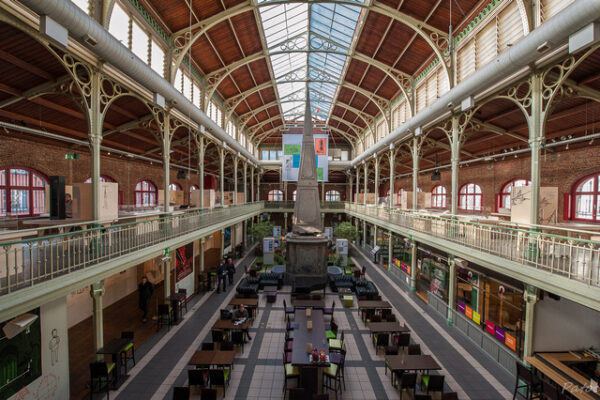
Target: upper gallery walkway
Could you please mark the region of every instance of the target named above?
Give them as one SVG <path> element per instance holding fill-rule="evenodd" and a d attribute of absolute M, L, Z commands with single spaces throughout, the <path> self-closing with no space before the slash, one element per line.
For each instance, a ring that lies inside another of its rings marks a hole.
<path fill-rule="evenodd" d="M 464 219 L 454 218 L 450 215 L 438 215 L 351 203 L 334 202 L 321 211 L 342 212 L 376 226 L 439 249 L 453 255 L 520 280 L 526 283 L 567 298 L 600 311 L 600 243 L 597 239 L 597 233 L 555 226 L 537 226 L 533 229 L 515 226 L 507 221 L 491 221 L 484 223 Z M 286 212 L 293 210 L 293 202 L 265 202 L 266 209 L 273 212 L 282 211 Z"/>

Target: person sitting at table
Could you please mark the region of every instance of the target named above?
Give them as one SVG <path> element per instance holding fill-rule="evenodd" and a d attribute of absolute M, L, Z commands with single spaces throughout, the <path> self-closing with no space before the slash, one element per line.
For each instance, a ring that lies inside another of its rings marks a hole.
<path fill-rule="evenodd" d="M 245 319 L 247 321 L 249 317 L 248 311 L 245 309 L 244 305 L 239 305 L 238 309 L 235 311 L 234 315 L 234 319 L 237 321 L 243 320 Z M 249 334 L 249 332 L 246 324 L 246 328 L 242 330 L 246 335 L 247 339 L 251 341 L 252 339 Z"/>

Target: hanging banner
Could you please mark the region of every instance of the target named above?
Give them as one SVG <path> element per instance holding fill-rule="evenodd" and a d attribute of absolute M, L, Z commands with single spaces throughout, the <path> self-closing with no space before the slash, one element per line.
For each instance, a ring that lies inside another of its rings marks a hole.
<path fill-rule="evenodd" d="M 302 134 L 284 134 L 282 137 L 283 150 L 282 163 L 282 181 L 288 181 L 297 182 L 300 164 L 302 141 Z M 315 157 L 317 172 L 317 181 L 328 181 L 328 135 L 320 134 L 314 134 L 315 150 Z"/>

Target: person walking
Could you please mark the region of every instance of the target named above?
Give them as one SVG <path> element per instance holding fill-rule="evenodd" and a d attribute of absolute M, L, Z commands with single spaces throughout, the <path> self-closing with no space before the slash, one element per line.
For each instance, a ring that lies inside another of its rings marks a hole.
<path fill-rule="evenodd" d="M 218 280 L 217 287 L 217 293 L 219 294 L 221 291 L 221 283 L 222 285 L 222 290 L 225 291 L 226 289 L 226 280 L 227 268 L 225 260 L 226 259 L 222 259 L 219 264 L 217 268 L 217 276 Z"/>
<path fill-rule="evenodd" d="M 151 297 L 154 289 L 152 283 L 150 283 L 145 275 L 141 278 L 141 282 L 138 286 L 139 298 L 139 307 L 143 312 L 142 322 L 147 322 L 147 315 Z"/>
<path fill-rule="evenodd" d="M 234 315 L 234 319 L 238 321 L 245 320 L 243 321 L 248 322 L 249 315 L 247 310 L 245 309 L 244 305 L 239 305 L 239 308 L 235 311 Z M 247 340 L 251 341 L 252 339 L 249 334 L 248 328 L 241 330 L 245 333 Z"/>
<path fill-rule="evenodd" d="M 229 258 L 228 258 L 226 266 L 227 268 L 227 272 L 229 279 L 229 284 L 232 285 L 233 285 L 233 278 L 236 271 L 236 270 L 235 266 L 231 257 Z"/>

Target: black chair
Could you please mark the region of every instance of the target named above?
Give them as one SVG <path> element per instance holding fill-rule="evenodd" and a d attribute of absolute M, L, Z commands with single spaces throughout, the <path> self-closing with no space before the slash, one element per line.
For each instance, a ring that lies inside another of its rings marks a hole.
<path fill-rule="evenodd" d="M 291 388 L 289 389 L 288 390 L 288 400 L 304 400 L 306 395 L 305 390 L 304 388 Z"/>
<path fill-rule="evenodd" d="M 372 314 L 374 315 L 371 315 L 368 321 L 370 322 L 374 322 L 374 323 L 378 322 L 382 322 L 382 319 L 381 315 L 376 314 Z"/>
<path fill-rule="evenodd" d="M 201 350 L 215 350 L 214 342 L 203 342 L 201 346 Z"/>
<path fill-rule="evenodd" d="M 516 361 L 516 368 L 517 372 L 516 377 L 515 388 L 513 394 L 513 400 L 515 399 L 518 394 L 528 400 L 531 400 L 534 396 L 534 394 L 539 394 L 539 388 L 540 384 L 539 379 L 535 376 L 531 370 L 522 364 L 518 361 Z M 518 390 L 520 389 L 525 389 L 525 396 Z"/>
<path fill-rule="evenodd" d="M 544 400 L 561 400 L 563 397 L 558 387 L 553 384 L 549 381 L 545 379 L 541 379 L 541 398 Z"/>
<path fill-rule="evenodd" d="M 234 346 L 238 346 L 241 347 L 242 353 L 244 352 L 244 347 L 245 341 L 244 332 L 237 330 L 236 331 L 232 331 L 231 336 L 231 341 Z"/>
<path fill-rule="evenodd" d="M 389 334 L 385 333 L 383 333 L 379 334 L 373 335 L 373 339 L 375 346 L 376 350 L 376 354 L 379 348 L 387 348 L 389 344 Z"/>
<path fill-rule="evenodd" d="M 213 329 L 211 332 L 211 333 L 213 344 L 218 343 L 220 344 L 225 340 L 226 334 L 223 330 Z"/>
<path fill-rule="evenodd" d="M 223 350 L 230 351 L 234 349 L 234 343 L 231 341 L 223 341 L 220 346 L 220 350 Z"/>
<path fill-rule="evenodd" d="M 167 325 L 169 331 L 171 324 L 172 326 L 172 318 L 170 308 L 171 307 L 167 304 L 159 304 L 158 306 L 157 325 L 157 330 L 159 330 L 163 325 Z"/>
<path fill-rule="evenodd" d="M 336 400 L 337 400 L 337 395 L 338 391 L 342 393 L 342 382 L 340 373 L 341 369 L 339 365 L 331 363 L 329 367 L 323 369 L 323 388 L 326 389 L 335 391 Z"/>
<path fill-rule="evenodd" d="M 189 400 L 190 396 L 190 391 L 189 387 L 174 387 L 173 392 L 173 400 Z"/>
<path fill-rule="evenodd" d="M 385 355 L 398 355 L 399 351 L 399 349 L 397 346 L 393 345 L 394 346 L 387 346 L 385 349 Z"/>
<path fill-rule="evenodd" d="M 130 343 L 126 346 L 124 348 L 120 355 L 121 363 L 125 368 L 125 374 L 127 374 L 127 368 L 128 360 L 132 360 L 134 367 L 136 363 L 135 359 L 134 338 L 134 331 L 122 331 L 121 334 L 121 338 L 126 339 L 131 339 Z"/>
<path fill-rule="evenodd" d="M 187 289 L 179 289 L 178 292 L 179 294 L 183 294 L 184 295 L 184 299 L 180 302 L 180 308 L 183 312 L 184 307 L 187 314 L 188 309 L 187 308 L 187 300 L 188 302 L 187 293 Z"/>
<path fill-rule="evenodd" d="M 387 317 L 385 318 L 387 322 L 396 322 L 397 320 L 395 314 L 391 313 L 392 314 L 387 315 Z"/>
<path fill-rule="evenodd" d="M 422 375 L 422 382 L 426 388 L 426 393 L 428 394 L 431 392 L 440 392 L 443 396 L 444 380 L 444 375 Z"/>
<path fill-rule="evenodd" d="M 285 299 L 283 299 L 284 311 L 284 319 L 289 315 L 294 315 L 295 309 L 294 307 L 288 307 Z"/>
<path fill-rule="evenodd" d="M 458 396 L 456 392 L 446 392 L 442 394 L 442 400 L 458 400 Z"/>
<path fill-rule="evenodd" d="M 294 323 L 290 321 L 289 316 L 287 318 L 286 326 L 286 330 L 289 331 L 294 329 L 294 325 L 295 325 Z"/>
<path fill-rule="evenodd" d="M 220 368 L 216 369 L 209 369 L 209 373 L 210 387 L 212 388 L 213 385 L 218 386 L 223 386 L 223 397 L 225 397 L 226 387 L 229 383 L 230 379 L 230 369 L 225 369 Z"/>
<path fill-rule="evenodd" d="M 109 392 L 114 378 L 113 372 L 115 367 L 114 363 L 99 362 L 89 363 L 90 367 L 91 380 L 90 389 L 90 398 L 93 398 L 93 394 L 96 388 L 96 392 L 102 392 L 105 388 L 107 396 L 107 400 L 109 399 Z"/>
<path fill-rule="evenodd" d="M 203 388 L 201 390 L 201 397 L 200 395 L 201 400 L 217 400 L 217 389 Z"/>
<path fill-rule="evenodd" d="M 407 348 L 407 354 L 410 355 L 421 355 L 421 351 L 420 344 L 409 344 Z"/>
<path fill-rule="evenodd" d="M 413 399 L 415 396 L 416 392 L 417 374 L 415 373 L 404 373 L 400 376 L 399 383 L 400 395 L 400 399 L 402 399 L 403 392 L 405 389 L 408 390 L 412 389 L 413 393 Z"/>
<path fill-rule="evenodd" d="M 330 308 L 324 308 L 323 313 L 323 315 L 329 315 L 333 317 L 333 315 L 335 307 L 335 301 L 332 302 L 332 307 Z"/>
<path fill-rule="evenodd" d="M 334 364 L 338 365 L 340 378 L 344 388 L 344 390 L 346 390 L 345 385 L 344 364 L 345 366 L 345 349 L 344 352 L 336 353 L 331 353 L 330 356 L 330 362 Z M 334 355 L 333 359 L 332 359 L 331 355 Z"/>
<path fill-rule="evenodd" d="M 410 334 L 406 333 L 404 333 L 398 335 L 394 337 L 394 343 L 400 348 L 405 348 L 409 346 L 410 344 Z"/>
<path fill-rule="evenodd" d="M 284 368 L 284 383 L 283 390 L 284 394 L 287 388 L 287 381 L 290 380 L 295 379 L 298 383 L 300 379 L 300 370 L 298 367 L 286 362 L 286 355 L 284 351 L 282 359 Z"/>
<path fill-rule="evenodd" d="M 208 382 L 208 369 L 188 369 L 188 385 L 193 386 L 206 387 Z"/>

